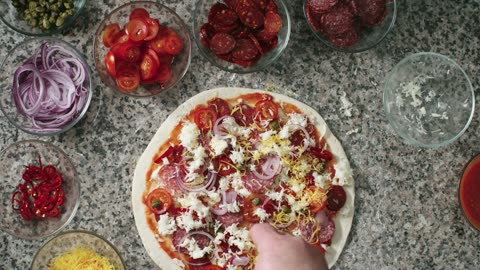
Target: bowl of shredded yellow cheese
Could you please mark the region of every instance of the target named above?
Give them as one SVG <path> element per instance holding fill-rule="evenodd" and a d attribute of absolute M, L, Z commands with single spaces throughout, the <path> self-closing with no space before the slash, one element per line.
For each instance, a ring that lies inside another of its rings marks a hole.
<path fill-rule="evenodd" d="M 70 231 L 58 235 L 50 240 L 41 247 L 33 259 L 31 267 L 32 270 L 125 270 L 124 262 L 118 252 L 112 244 L 104 238 L 94 233 L 85 231 Z"/>

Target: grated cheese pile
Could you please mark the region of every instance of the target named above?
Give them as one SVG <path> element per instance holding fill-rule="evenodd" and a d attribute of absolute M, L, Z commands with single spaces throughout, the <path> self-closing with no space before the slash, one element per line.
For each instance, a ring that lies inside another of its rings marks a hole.
<path fill-rule="evenodd" d="M 114 267 L 107 258 L 97 253 L 89 248 L 84 248 L 80 247 L 55 257 L 49 269 L 54 270 L 114 270 Z"/>

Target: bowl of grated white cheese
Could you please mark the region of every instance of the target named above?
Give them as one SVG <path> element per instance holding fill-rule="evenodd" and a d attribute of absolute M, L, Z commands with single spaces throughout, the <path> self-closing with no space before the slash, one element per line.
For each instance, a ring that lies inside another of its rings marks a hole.
<path fill-rule="evenodd" d="M 475 97 L 472 85 L 467 75 L 459 65 L 448 57 L 433 52 L 422 52 L 408 56 L 397 64 L 386 77 L 384 88 L 383 103 L 386 116 L 390 124 L 396 132 L 406 143 L 417 146 L 435 148 L 447 145 L 460 137 L 468 127 L 473 117 L 475 104 Z"/>

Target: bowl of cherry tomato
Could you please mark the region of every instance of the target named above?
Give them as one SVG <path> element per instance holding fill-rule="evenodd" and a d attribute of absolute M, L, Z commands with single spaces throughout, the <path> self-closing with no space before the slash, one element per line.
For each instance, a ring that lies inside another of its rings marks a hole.
<path fill-rule="evenodd" d="M 15 142 L 0 153 L 0 189 L 2 193 L 0 208 L 0 229 L 14 236 L 25 239 L 41 239 L 52 235 L 60 231 L 73 219 L 79 204 L 80 186 L 74 166 L 67 155 L 59 148 L 47 142 L 35 140 Z"/>
<path fill-rule="evenodd" d="M 155 95 L 172 87 L 183 78 L 189 66 L 191 57 L 191 45 L 189 31 L 182 19 L 171 9 L 157 2 L 141 1 L 125 4 L 115 9 L 102 21 L 97 30 L 94 42 L 94 52 L 95 64 L 100 75 L 105 84 L 123 94 L 138 97 L 146 97 Z"/>
<path fill-rule="evenodd" d="M 281 0 L 197 0 L 193 15 L 193 35 L 200 52 L 211 64 L 225 71 L 243 74 L 262 70 L 275 62 L 280 56 L 288 44 L 291 30 L 291 19 L 285 2 Z"/>

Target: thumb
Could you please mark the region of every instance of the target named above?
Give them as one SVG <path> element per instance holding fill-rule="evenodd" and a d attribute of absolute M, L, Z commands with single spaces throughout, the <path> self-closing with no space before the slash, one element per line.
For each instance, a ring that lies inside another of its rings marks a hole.
<path fill-rule="evenodd" d="M 259 250 L 263 250 L 265 248 L 270 248 L 272 243 L 274 243 L 275 239 L 276 238 L 281 235 L 269 224 L 267 223 L 257 223 L 252 226 L 250 230 L 250 236 L 255 244 Z"/>

